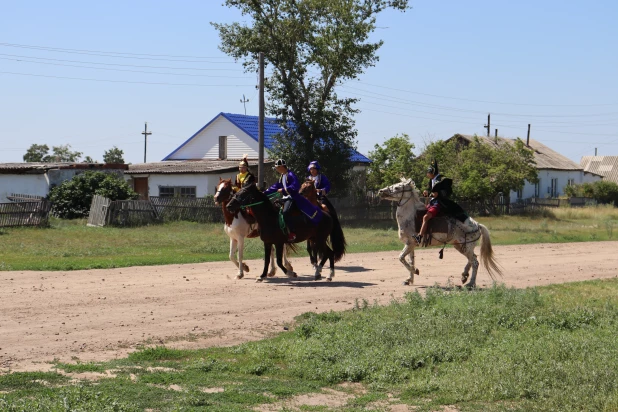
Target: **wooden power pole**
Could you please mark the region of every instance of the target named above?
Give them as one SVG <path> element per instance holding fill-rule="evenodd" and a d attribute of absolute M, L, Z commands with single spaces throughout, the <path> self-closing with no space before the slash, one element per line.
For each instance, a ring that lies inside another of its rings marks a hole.
<path fill-rule="evenodd" d="M 264 148 L 264 113 L 265 109 L 264 94 L 264 56 L 263 52 L 259 52 L 259 105 L 258 128 L 258 187 L 265 188 L 265 181 Z"/>
<path fill-rule="evenodd" d="M 145 127 L 144 132 L 140 133 L 144 135 L 144 163 L 146 163 L 147 144 L 147 136 L 152 134 L 152 132 L 148 132 L 147 129 L 147 122 L 145 122 Z"/>
<path fill-rule="evenodd" d="M 487 124 L 483 127 L 487 129 L 487 137 L 490 137 L 490 131 L 491 127 L 490 122 L 490 114 L 488 114 Z"/>

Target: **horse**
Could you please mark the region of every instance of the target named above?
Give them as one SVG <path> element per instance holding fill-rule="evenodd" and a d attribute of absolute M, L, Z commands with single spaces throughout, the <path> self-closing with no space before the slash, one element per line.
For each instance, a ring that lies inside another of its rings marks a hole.
<path fill-rule="evenodd" d="M 224 230 L 230 239 L 230 250 L 229 257 L 239 270 L 236 279 L 242 279 L 244 276 L 244 272 L 249 272 L 249 268 L 243 261 L 244 242 L 245 238 L 250 238 L 257 237 L 257 230 L 252 228 L 256 220 L 243 211 L 239 213 L 232 213 L 228 211 L 226 207 L 232 196 L 233 192 L 233 188 L 231 179 L 221 179 L 221 177 L 214 196 L 215 204 L 221 204 L 225 221 Z M 272 268 L 267 277 L 273 277 L 277 269 L 274 263 L 274 255 L 272 255 L 271 264 Z M 287 259 L 287 255 L 284 250 L 283 260 L 285 265 L 288 270 L 293 271 L 293 267 Z M 236 253 L 238 253 L 238 259 L 236 259 Z"/>
<path fill-rule="evenodd" d="M 338 219 L 332 218 L 337 213 L 329 208 L 329 213 L 325 213 L 319 223 L 315 225 L 303 218 L 295 227 L 296 238 L 293 243 L 287 243 L 287 236 L 279 225 L 280 208 L 272 204 L 267 196 L 259 190 L 255 184 L 251 184 L 244 187 L 234 195 L 226 207 L 232 214 L 244 209 L 249 209 L 251 214 L 256 218 L 260 231 L 260 237 L 264 244 L 265 257 L 263 274 L 255 281 L 262 282 L 266 277 L 272 246 L 275 245 L 277 264 L 288 277 L 296 277 L 295 273 L 283 266 L 282 261 L 284 245 L 292 250 L 296 250 L 295 244 L 306 240 L 311 239 L 318 253 L 325 258 L 315 270 L 315 280 L 320 280 L 323 264 L 331 255 L 334 263 L 338 261 L 345 255 L 346 243 Z M 331 281 L 335 274 L 334 266 L 331 266 L 328 281 Z M 330 235 L 332 250 L 326 244 Z"/>
<path fill-rule="evenodd" d="M 319 202 L 318 198 L 318 194 L 315 185 L 315 181 L 307 178 L 301 186 L 299 193 L 306 198 L 314 206 L 322 208 L 323 211 L 328 212 L 328 207 L 324 204 Z M 315 245 L 313 245 L 311 241 L 307 241 L 307 251 L 309 255 L 312 266 L 315 270 L 319 266 L 317 253 L 315 253 Z M 332 260 L 329 262 L 331 267 L 334 267 Z M 323 201 L 327 201 L 325 197 L 323 197 Z"/>
<path fill-rule="evenodd" d="M 462 285 L 466 285 L 471 267 L 472 271 L 469 282 L 466 287 L 475 288 L 479 262 L 474 252 L 477 240 L 481 239 L 481 261 L 493 281 L 496 274 L 502 276 L 502 272 L 495 258 L 491 243 L 489 230 L 483 225 L 469 217 L 463 222 L 448 216 L 439 216 L 431 219 L 429 224 L 443 223 L 449 229 L 444 233 L 431 233 L 431 240 L 429 245 L 441 245 L 452 244 L 454 248 L 466 257 L 468 261 L 461 276 Z M 404 285 L 412 285 L 414 281 L 414 274 L 418 275 L 419 271 L 414 264 L 414 249 L 416 241 L 413 236 L 417 233 L 418 229 L 415 224 L 415 217 L 426 212 L 426 206 L 421 200 L 414 182 L 410 179 L 404 179 L 400 182 L 379 190 L 378 195 L 385 200 L 398 201 L 396 214 L 399 230 L 399 238 L 405 245 L 399 256 L 399 260 L 409 272 L 409 277 L 404 281 Z M 410 263 L 404 259 L 409 255 Z"/>

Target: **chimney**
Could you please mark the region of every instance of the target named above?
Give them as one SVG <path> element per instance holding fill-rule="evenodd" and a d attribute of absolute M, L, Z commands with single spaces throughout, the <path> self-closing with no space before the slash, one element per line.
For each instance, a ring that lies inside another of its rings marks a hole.
<path fill-rule="evenodd" d="M 526 146 L 530 147 L 529 146 L 530 134 L 530 129 L 531 125 L 529 123 L 528 126 L 527 139 Z"/>

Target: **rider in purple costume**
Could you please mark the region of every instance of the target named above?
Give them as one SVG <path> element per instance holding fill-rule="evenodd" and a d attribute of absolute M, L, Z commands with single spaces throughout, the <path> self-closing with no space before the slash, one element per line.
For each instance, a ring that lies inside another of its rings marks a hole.
<path fill-rule="evenodd" d="M 322 212 L 311 204 L 306 198 L 299 194 L 300 184 L 297 177 L 292 171 L 288 169 L 285 160 L 280 159 L 275 162 L 275 170 L 282 175 L 277 182 L 264 192 L 267 195 L 277 192 L 281 193 L 284 197 L 288 196 L 284 204 L 283 214 L 285 222 L 289 222 L 289 214 L 293 203 L 315 224 L 321 220 L 322 216 Z M 289 232 L 288 235 L 288 242 L 295 240 L 296 236 L 288 225 Z"/>
<path fill-rule="evenodd" d="M 311 161 L 307 168 L 309 175 L 307 179 L 313 180 L 319 196 L 323 196 L 329 193 L 331 187 L 330 183 L 328 179 L 325 175 L 321 173 L 321 168 L 318 161 Z"/>

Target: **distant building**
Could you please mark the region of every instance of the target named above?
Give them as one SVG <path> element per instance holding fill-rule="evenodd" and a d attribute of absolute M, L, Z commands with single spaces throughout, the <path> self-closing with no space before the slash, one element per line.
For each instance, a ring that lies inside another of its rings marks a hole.
<path fill-rule="evenodd" d="M 595 172 L 585 171 L 583 167 L 541 143 L 535 140 L 531 139 L 527 142 L 527 146 L 534 151 L 534 158 L 538 172 L 539 183 L 534 184 L 527 181 L 522 190 L 517 191 L 513 191 L 509 194 L 510 202 L 514 203 L 521 199 L 525 199 L 534 197 L 545 198 L 553 198 L 564 195 L 564 188 L 569 185 L 578 184 L 597 181 L 602 179 L 601 175 Z M 497 146 L 499 142 L 505 142 L 512 143 L 516 140 L 499 137 L 476 136 L 480 141 L 493 146 Z M 449 139 L 457 139 L 461 144 L 466 145 L 473 141 L 475 136 L 457 134 Z"/>
<path fill-rule="evenodd" d="M 128 165 L 124 164 L 80 163 L 32 163 L 6 163 L 0 164 L 0 203 L 9 202 L 9 197 L 13 194 L 19 194 L 46 197 L 51 189 L 65 181 L 71 179 L 76 175 L 83 173 L 88 170 L 116 173 L 122 178 L 123 172 L 128 169 Z"/>
<path fill-rule="evenodd" d="M 580 164 L 586 173 L 594 173 L 603 176 L 603 180 L 610 181 L 618 184 L 618 156 L 585 156 L 581 158 Z"/>

